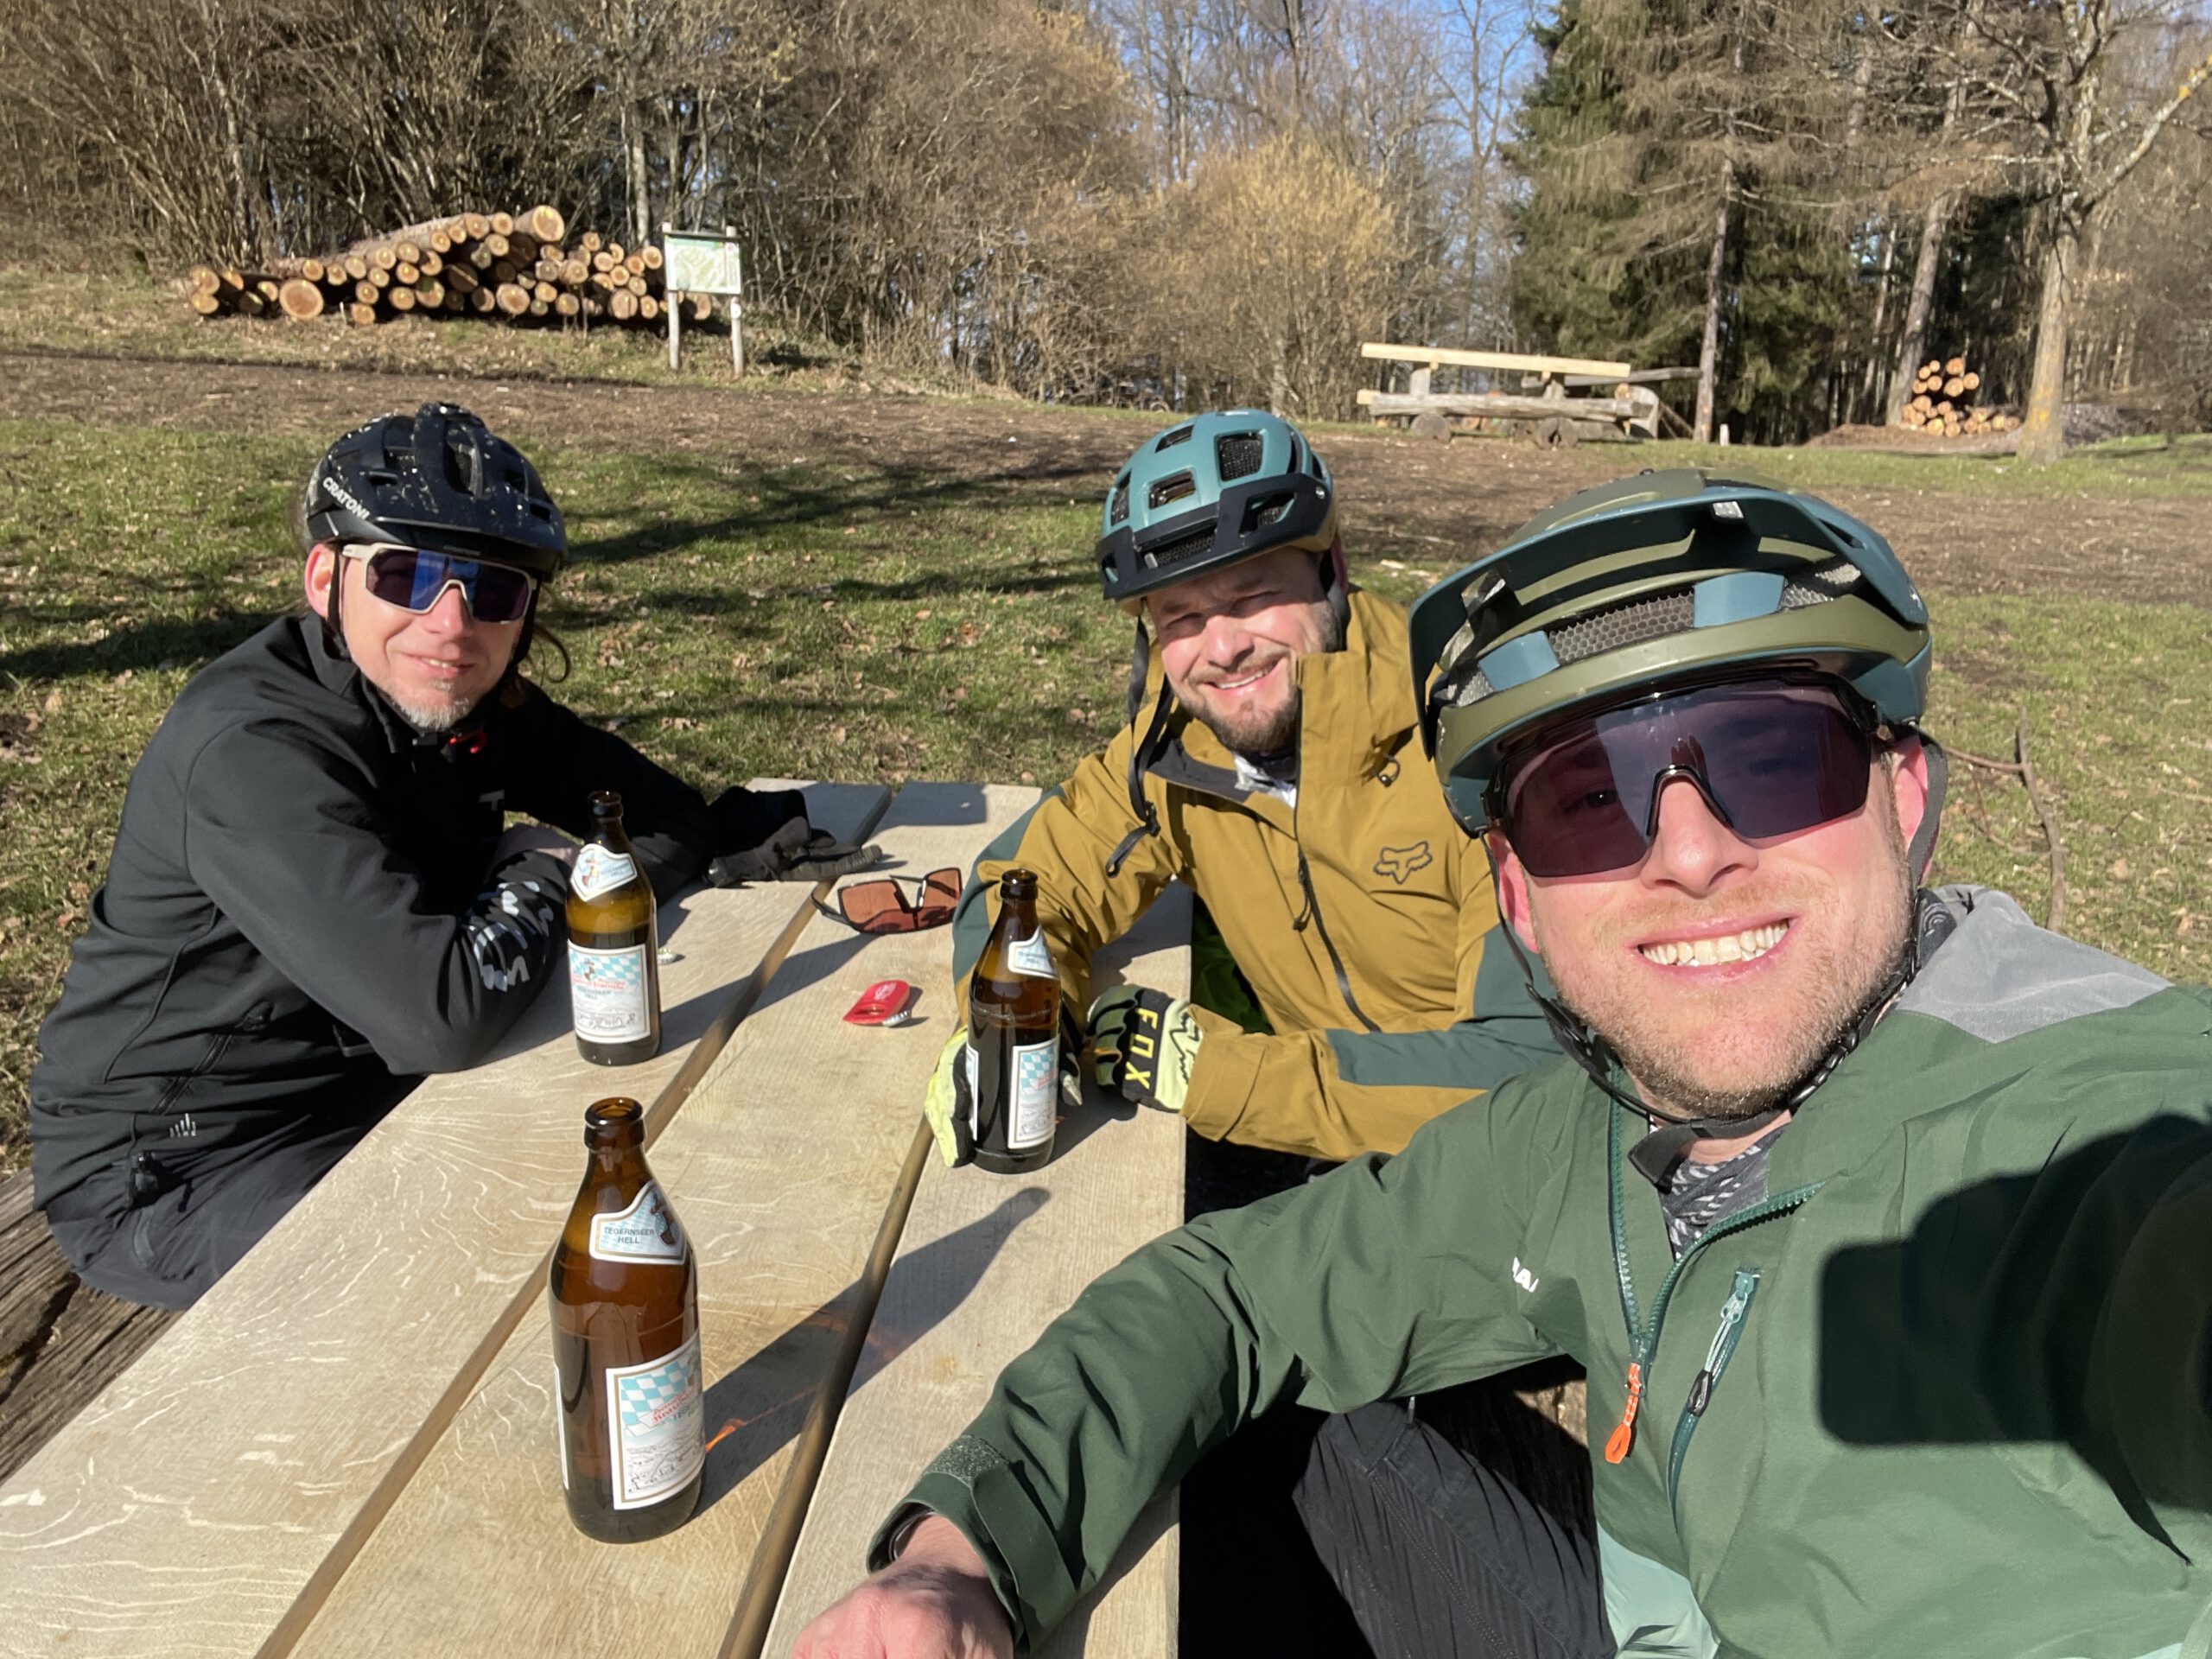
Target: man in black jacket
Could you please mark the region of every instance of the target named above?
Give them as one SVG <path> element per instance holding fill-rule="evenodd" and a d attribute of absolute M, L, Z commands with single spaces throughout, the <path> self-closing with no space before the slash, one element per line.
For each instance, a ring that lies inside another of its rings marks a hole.
<path fill-rule="evenodd" d="M 563 967 L 567 869 L 593 789 L 618 791 L 640 861 L 663 900 L 699 877 L 817 879 L 869 862 L 874 850 L 840 847 L 809 828 L 798 798 L 729 791 L 709 808 L 696 791 L 518 677 L 536 624 L 537 593 L 565 562 L 564 524 L 530 462 L 465 410 L 430 404 L 341 437 L 316 466 L 307 489 L 306 614 L 276 622 L 199 673 L 173 706 L 132 775 L 108 874 L 41 1040 L 30 1092 L 35 1195 L 63 1251 L 88 1282 L 135 1301 L 178 1308 L 197 1299 L 425 1075 L 476 1065 Z M 509 812 L 553 827 L 502 830 Z"/>

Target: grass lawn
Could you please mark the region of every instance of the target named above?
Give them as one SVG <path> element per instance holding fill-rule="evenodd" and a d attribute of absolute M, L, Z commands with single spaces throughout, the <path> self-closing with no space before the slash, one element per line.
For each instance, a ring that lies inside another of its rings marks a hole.
<path fill-rule="evenodd" d="M 1119 722 L 1128 624 L 1098 600 L 1088 554 L 1095 506 L 1064 482 L 987 482 L 884 461 L 756 465 L 698 454 L 533 447 L 578 550 L 548 615 L 574 658 L 560 696 L 709 791 L 753 774 L 1050 781 Z M 317 452 L 310 442 L 183 430 L 0 419 L 0 1167 L 20 1157 L 22 1102 L 35 1033 L 103 872 L 131 762 L 189 673 L 294 602 L 300 563 L 283 527 L 286 500 Z M 2063 596 L 1948 596 L 1938 590 L 1935 728 L 1963 748 L 2005 760 L 2019 716 L 2060 821 L 2068 860 L 2069 932 L 2180 978 L 2212 976 L 2212 761 L 2202 611 Z M 2049 875 L 2041 833 L 2016 781 L 1955 773 L 1938 876 L 2007 887 L 2041 917 Z M 1875 488 L 1888 467 L 1960 468 L 1963 489 L 2042 494 L 2043 485 L 1976 463 L 1809 451 L 1758 462 Z M 2138 471 L 2186 494 L 2202 489 L 2207 454 L 2189 445 L 2101 469 L 2086 461 L 2071 487 L 2123 496 Z M 1411 598 L 1427 573 L 1370 560 L 1355 576 L 1397 599 Z"/>

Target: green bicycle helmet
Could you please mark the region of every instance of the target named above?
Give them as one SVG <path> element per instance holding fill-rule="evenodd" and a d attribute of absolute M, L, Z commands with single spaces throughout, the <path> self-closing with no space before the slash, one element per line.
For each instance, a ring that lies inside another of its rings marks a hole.
<path fill-rule="evenodd" d="M 1928 762 L 1928 804 L 1906 856 L 1916 880 L 1927 868 L 1940 822 L 1946 777 L 1942 749 L 1919 732 L 1932 647 L 1925 604 L 1887 542 L 1871 528 L 1810 494 L 1750 474 L 1686 469 L 1650 472 L 1576 494 L 1529 523 L 1499 550 L 1452 574 L 1422 594 L 1408 615 L 1412 665 L 1422 736 L 1455 818 L 1471 835 L 1496 821 L 1502 763 L 1566 718 L 1725 678 L 1810 674 L 1840 683 L 1879 726 L 1921 737 Z M 1922 906 L 1898 965 L 1821 1058 L 1765 1113 L 1732 1120 L 1675 1117 L 1613 1081 L 1614 1057 L 1603 1039 L 1542 986 L 1512 928 L 1503 933 L 1556 1039 L 1605 1095 L 1642 1123 L 1666 1123 L 1631 1155 L 1659 1176 L 1698 1135 L 1743 1135 L 1806 1103 L 1874 1025 L 1945 931 L 1946 911 Z"/>
<path fill-rule="evenodd" d="M 1421 734 L 1456 819 L 1472 835 L 1489 827 L 1501 759 L 1566 714 L 1592 710 L 1676 685 L 1767 671 L 1808 671 L 1844 683 L 1886 727 L 1913 731 L 1924 711 L 1930 648 L 1926 606 L 1886 540 L 1869 527 L 1813 495 L 1747 474 L 1723 474 L 1702 468 L 1652 472 L 1578 493 L 1525 524 L 1503 548 L 1441 580 L 1414 604 L 1408 623 Z"/>
<path fill-rule="evenodd" d="M 1160 432 L 1140 447 L 1117 474 L 1108 493 L 1096 551 L 1104 596 L 1133 611 L 1147 593 L 1278 548 L 1295 547 L 1327 556 L 1338 537 L 1335 499 L 1328 469 L 1294 426 L 1271 414 L 1252 409 L 1205 413 Z"/>

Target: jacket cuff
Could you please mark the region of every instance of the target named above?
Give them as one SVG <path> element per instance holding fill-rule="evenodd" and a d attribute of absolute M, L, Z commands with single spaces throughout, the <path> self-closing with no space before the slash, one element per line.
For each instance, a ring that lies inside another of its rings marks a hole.
<path fill-rule="evenodd" d="M 961 1531 L 985 1562 L 993 1589 L 1014 1626 L 1017 1653 L 1030 1653 L 1074 1605 L 1077 1592 L 1052 1529 L 1014 1468 L 993 1446 L 965 1433 L 942 1452 L 878 1529 L 869 1543 L 867 1563 L 871 1572 L 888 1564 L 893 1537 L 918 1507 L 943 1516 Z"/>
<path fill-rule="evenodd" d="M 1184 1102 L 1182 1117 L 1192 1131 L 1211 1140 L 1227 1140 L 1245 1115 L 1257 1084 L 1262 1058 L 1260 1044 L 1235 1020 L 1193 1005 L 1191 1010 L 1198 1023 L 1202 1037 Z"/>

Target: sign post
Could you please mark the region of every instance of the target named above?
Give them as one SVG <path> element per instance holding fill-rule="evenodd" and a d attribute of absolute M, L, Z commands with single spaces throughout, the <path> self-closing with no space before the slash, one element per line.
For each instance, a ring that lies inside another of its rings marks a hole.
<path fill-rule="evenodd" d="M 734 372 L 740 376 L 745 372 L 741 333 L 742 260 L 733 227 L 726 225 L 719 236 L 705 232 L 677 232 L 663 224 L 664 283 L 667 293 L 696 293 L 728 297 Z M 681 305 L 672 302 L 669 306 L 670 365 L 674 369 L 679 359 Z"/>

